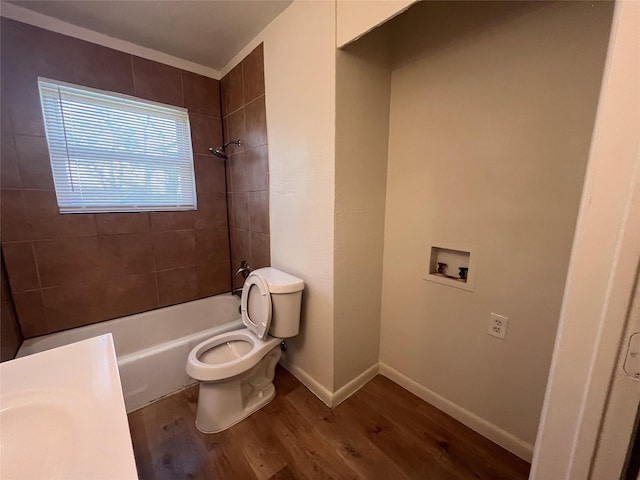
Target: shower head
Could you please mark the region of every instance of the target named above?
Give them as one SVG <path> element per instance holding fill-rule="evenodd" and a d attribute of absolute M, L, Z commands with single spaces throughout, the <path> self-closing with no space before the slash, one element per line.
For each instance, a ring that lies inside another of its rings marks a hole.
<path fill-rule="evenodd" d="M 215 147 L 210 147 L 209 150 L 213 155 L 219 158 L 221 158 L 225 160 L 228 158 L 227 156 L 222 149 L 222 147 L 218 147 L 214 148 Z"/>
<path fill-rule="evenodd" d="M 228 158 L 225 152 L 226 148 L 231 144 L 234 144 L 238 146 L 241 146 L 241 142 L 239 139 L 235 141 L 230 141 L 218 147 L 210 147 L 209 150 L 212 154 L 219 158 L 221 158 L 225 160 Z"/>

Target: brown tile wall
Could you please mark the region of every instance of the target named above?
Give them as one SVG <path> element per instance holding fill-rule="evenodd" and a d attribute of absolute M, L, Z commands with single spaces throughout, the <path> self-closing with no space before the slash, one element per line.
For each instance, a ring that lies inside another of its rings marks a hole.
<path fill-rule="evenodd" d="M 0 313 L 0 361 L 10 360 L 14 358 L 23 340 L 16 316 L 13 302 L 11 297 L 5 265 L 3 256 L 0 260 L 1 279 L 0 277 L 0 304 L 1 308 Z"/>
<path fill-rule="evenodd" d="M 2 62 L 1 133 L 1 216 L 2 242 L 12 294 L 23 335 L 27 338 L 229 291 L 230 262 L 223 164 L 208 154 L 208 148 L 222 143 L 219 81 L 83 41 L 2 18 L 1 29 Z M 190 115 L 198 200 L 198 211 L 137 213 L 59 214 L 51 174 L 37 87 L 37 76 L 46 77 L 135 96 L 187 108 Z"/>
<path fill-rule="evenodd" d="M 267 144 L 263 45 L 261 44 L 228 73 L 221 81 L 222 110 L 225 141 L 241 139 L 242 147 L 230 146 L 227 151 L 229 155 L 227 176 L 228 182 L 228 196 L 230 208 L 231 259 L 233 272 L 238 269 L 242 260 L 247 260 L 252 269 L 268 266 L 270 262 L 269 199 L 269 168 Z M 243 283 L 240 277 L 234 277 L 234 288 L 240 287 Z"/>

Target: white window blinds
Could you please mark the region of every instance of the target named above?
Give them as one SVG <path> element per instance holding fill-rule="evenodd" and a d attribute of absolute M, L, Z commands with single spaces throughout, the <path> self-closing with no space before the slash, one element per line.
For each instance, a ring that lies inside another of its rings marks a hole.
<path fill-rule="evenodd" d="M 189 118 L 185 109 L 142 100 L 136 98 L 40 78 L 38 83 L 57 198 L 61 213 L 118 212 L 165 210 L 192 210 L 196 208 L 196 198 Z"/>

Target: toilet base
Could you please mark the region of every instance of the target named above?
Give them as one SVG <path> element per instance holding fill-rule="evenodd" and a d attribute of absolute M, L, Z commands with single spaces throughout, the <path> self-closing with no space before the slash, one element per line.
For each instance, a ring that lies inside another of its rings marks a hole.
<path fill-rule="evenodd" d="M 196 422 L 196 428 L 203 433 L 217 433 L 227 429 L 246 418 L 270 402 L 275 397 L 275 388 L 273 384 L 276 365 L 281 355 L 279 345 L 266 354 L 260 362 L 248 371 L 229 379 L 218 382 L 200 382 Z"/>

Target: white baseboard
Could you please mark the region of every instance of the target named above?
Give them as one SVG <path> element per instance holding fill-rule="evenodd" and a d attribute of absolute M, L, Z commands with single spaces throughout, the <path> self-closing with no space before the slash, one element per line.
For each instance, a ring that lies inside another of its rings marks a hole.
<path fill-rule="evenodd" d="M 379 364 L 377 363 L 370 367 L 339 389 L 333 394 L 332 407 L 335 407 L 341 403 L 356 392 L 369 381 L 375 377 L 379 372 Z"/>
<path fill-rule="evenodd" d="M 324 403 L 331 408 L 335 407 L 355 393 L 370 380 L 379 373 L 378 364 L 373 365 L 338 390 L 334 393 L 331 392 L 300 367 L 291 364 L 281 357 L 280 364 L 292 374 Z"/>
<path fill-rule="evenodd" d="M 316 380 L 303 369 L 286 361 L 287 360 L 281 357 L 280 364 L 302 383 L 324 403 L 331 408 L 334 394 Z"/>
<path fill-rule="evenodd" d="M 379 373 L 383 375 L 435 407 L 441 410 L 473 430 L 526 461 L 531 462 L 533 455 L 533 445 L 517 437 L 441 396 L 418 383 L 384 363 L 379 363 Z"/>
<path fill-rule="evenodd" d="M 304 370 L 281 359 L 281 364 L 324 403 L 331 408 L 338 405 L 356 392 L 377 374 L 380 373 L 394 382 L 462 423 L 473 430 L 521 458 L 529 462 L 532 460 L 534 447 L 532 445 L 432 391 L 384 363 L 373 365 L 334 393 L 322 385 Z"/>

